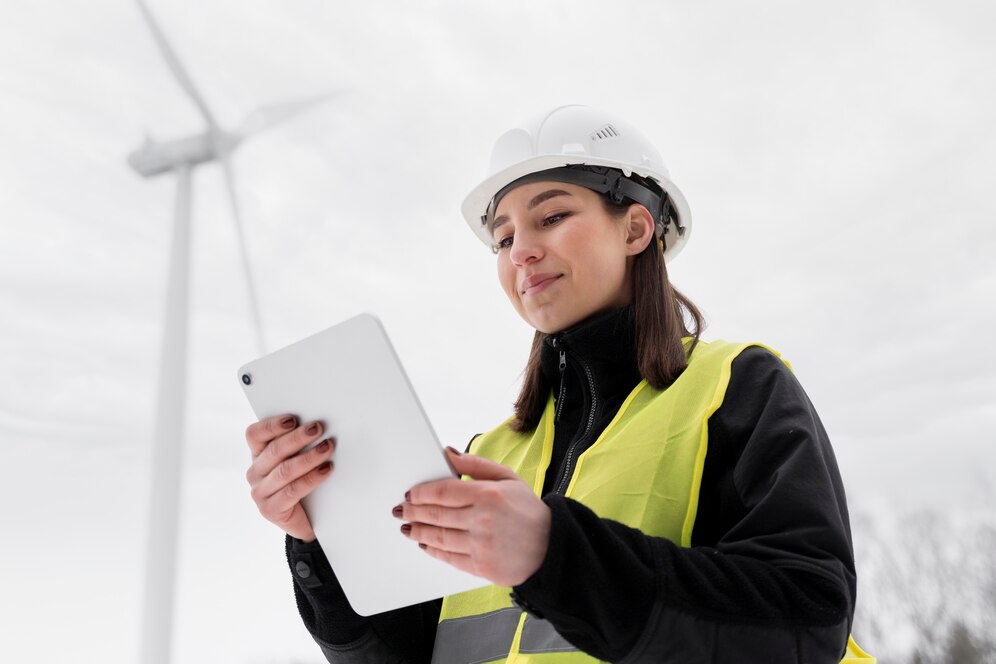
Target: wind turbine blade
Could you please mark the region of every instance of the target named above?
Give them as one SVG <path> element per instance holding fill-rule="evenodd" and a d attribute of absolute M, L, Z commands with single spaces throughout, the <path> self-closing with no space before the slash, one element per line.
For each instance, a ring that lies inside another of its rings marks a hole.
<path fill-rule="evenodd" d="M 286 121 L 334 98 L 341 96 L 343 92 L 333 92 L 312 98 L 290 102 L 262 106 L 249 114 L 243 122 L 237 133 L 239 140 Z"/>
<path fill-rule="evenodd" d="M 216 130 L 218 126 L 211 112 L 176 53 L 171 46 L 160 26 L 143 0 L 136 0 L 141 12 L 147 23 L 160 50 L 180 85 L 192 99 L 204 117 L 211 130 Z"/>
<path fill-rule="evenodd" d="M 266 351 L 263 335 L 257 295 L 249 259 L 240 209 L 237 197 L 233 170 L 228 152 L 218 156 L 223 169 L 226 186 L 234 220 L 249 298 L 252 318 L 256 336 L 258 354 L 262 356 Z"/>

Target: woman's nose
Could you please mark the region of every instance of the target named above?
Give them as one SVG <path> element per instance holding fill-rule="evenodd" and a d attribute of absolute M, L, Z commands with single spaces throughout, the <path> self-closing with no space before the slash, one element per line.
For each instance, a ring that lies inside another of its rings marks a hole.
<path fill-rule="evenodd" d="M 542 257 L 543 253 L 543 248 L 538 236 L 534 233 L 527 231 L 520 231 L 515 234 L 512 245 L 510 249 L 510 260 L 517 265 L 524 265 L 535 261 Z"/>

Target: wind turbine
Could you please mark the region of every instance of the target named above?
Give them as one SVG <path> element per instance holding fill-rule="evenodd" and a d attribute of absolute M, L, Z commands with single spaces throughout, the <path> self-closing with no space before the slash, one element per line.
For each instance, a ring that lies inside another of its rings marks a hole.
<path fill-rule="evenodd" d="M 197 134 L 165 142 L 148 140 L 128 156 L 128 163 L 144 178 L 171 172 L 177 176 L 177 185 L 160 374 L 154 445 L 149 527 L 147 542 L 140 659 L 143 664 L 166 664 L 170 661 L 180 478 L 180 456 L 184 419 L 188 302 L 191 189 L 192 172 L 197 165 L 214 161 L 220 162 L 235 225 L 249 299 L 257 350 L 261 356 L 265 349 L 255 287 L 248 256 L 231 161 L 232 152 L 248 137 L 294 116 L 336 95 L 329 94 L 305 100 L 261 107 L 249 115 L 236 131 L 227 131 L 221 128 L 144 0 L 135 1 L 173 75 L 204 117 L 206 128 Z"/>

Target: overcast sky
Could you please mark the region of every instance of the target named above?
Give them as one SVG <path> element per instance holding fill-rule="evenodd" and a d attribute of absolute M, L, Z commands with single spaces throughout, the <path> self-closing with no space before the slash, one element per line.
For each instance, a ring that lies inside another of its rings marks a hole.
<path fill-rule="evenodd" d="M 764 341 L 791 360 L 833 439 L 854 512 L 863 504 L 992 501 L 996 412 L 996 305 L 996 127 L 996 9 L 987 2 L 732 2 L 459 1 L 338 3 L 325 0 L 160 0 L 150 3 L 222 126 L 233 128 L 256 106 L 343 89 L 344 96 L 244 144 L 234 160 L 268 346 L 278 348 L 364 310 L 380 315 L 442 440 L 459 446 L 507 416 L 531 335 L 496 286 L 493 255 L 468 231 L 458 211 L 463 195 L 484 176 L 492 141 L 523 116 L 563 103 L 586 103 L 624 116 L 655 141 L 692 210 L 693 238 L 671 268 L 672 278 L 709 317 L 705 337 Z M 175 179 L 140 179 L 124 160 L 147 136 L 164 141 L 203 131 L 202 119 L 167 70 L 133 1 L 5 0 L 0 9 L 0 450 L 7 471 L 0 485 L 0 618 L 5 661 L 130 662 L 137 652 L 150 457 Z M 175 661 L 320 661 L 295 612 L 279 532 L 255 513 L 243 476 L 249 459 L 241 433 L 252 418 L 234 371 L 255 354 L 233 227 L 217 166 L 196 170 L 192 248 L 190 362 Z"/>

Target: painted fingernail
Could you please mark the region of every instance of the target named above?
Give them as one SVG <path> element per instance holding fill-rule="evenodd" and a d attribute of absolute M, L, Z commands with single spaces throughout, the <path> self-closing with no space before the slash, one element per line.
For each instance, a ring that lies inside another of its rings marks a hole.
<path fill-rule="evenodd" d="M 328 452 L 331 448 L 331 442 L 328 438 L 316 446 L 319 452 L 323 454 Z"/>
<path fill-rule="evenodd" d="M 393 517 L 394 516 L 400 518 L 403 514 L 403 506 L 401 505 L 396 505 L 392 510 Z"/>
<path fill-rule="evenodd" d="M 460 452 L 456 449 L 450 446 L 447 446 L 446 449 L 450 452 L 457 456 L 461 456 L 463 454 Z"/>
<path fill-rule="evenodd" d="M 412 528 L 411 524 L 403 524 L 400 528 L 401 532 L 406 536 L 410 536 L 410 535 Z"/>
<path fill-rule="evenodd" d="M 405 492 L 405 500 L 406 502 L 410 502 L 411 500 L 411 494 L 410 490 Z"/>
<path fill-rule="evenodd" d="M 305 433 L 308 435 L 316 435 L 319 430 L 319 424 L 316 422 L 314 422 L 305 429 Z"/>
<path fill-rule="evenodd" d="M 296 423 L 296 417 L 292 416 L 287 416 L 280 421 L 280 424 L 283 429 L 290 429 L 294 427 Z"/>
<path fill-rule="evenodd" d="M 426 550 L 427 549 L 427 545 L 424 543 L 419 543 L 419 546 L 422 550 Z"/>
<path fill-rule="evenodd" d="M 317 470 L 320 475 L 325 475 L 329 473 L 332 469 L 332 462 L 326 462 L 318 467 Z"/>

